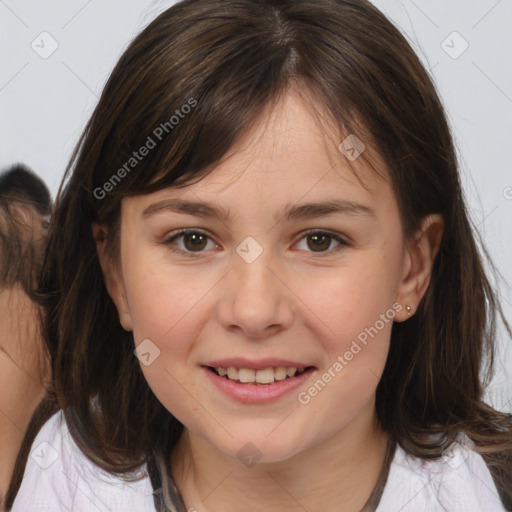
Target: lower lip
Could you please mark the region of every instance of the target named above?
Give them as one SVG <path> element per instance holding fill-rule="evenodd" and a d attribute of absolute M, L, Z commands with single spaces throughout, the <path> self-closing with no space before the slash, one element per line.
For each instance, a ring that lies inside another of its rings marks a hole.
<path fill-rule="evenodd" d="M 250 404 L 267 403 L 275 401 L 299 388 L 314 372 L 315 368 L 309 368 L 300 375 L 280 381 L 276 381 L 272 384 L 264 384 L 260 385 L 251 383 L 243 384 L 220 376 L 210 370 L 206 367 L 202 367 L 202 371 L 206 372 L 207 376 L 217 388 L 227 396 L 240 402 Z"/>

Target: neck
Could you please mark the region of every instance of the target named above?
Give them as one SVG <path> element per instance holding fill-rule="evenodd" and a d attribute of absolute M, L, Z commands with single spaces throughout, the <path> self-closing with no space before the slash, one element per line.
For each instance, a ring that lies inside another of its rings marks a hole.
<path fill-rule="evenodd" d="M 254 503 L 258 504 L 258 509 L 270 512 L 286 511 L 322 510 L 326 512 L 359 512 L 364 506 L 374 490 L 382 469 L 387 451 L 388 437 L 378 426 L 375 417 L 373 400 L 350 423 L 332 437 L 283 461 L 275 463 L 261 463 L 248 468 L 221 453 L 200 436 L 186 430 L 172 454 L 171 461 L 172 474 L 186 505 L 186 510 L 195 509 L 199 512 L 231 512 L 254 509 Z"/>

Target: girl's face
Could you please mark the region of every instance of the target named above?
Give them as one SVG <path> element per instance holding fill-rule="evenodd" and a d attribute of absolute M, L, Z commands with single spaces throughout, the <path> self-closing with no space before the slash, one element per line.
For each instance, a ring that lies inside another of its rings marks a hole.
<path fill-rule="evenodd" d="M 416 306 L 425 291 L 440 232 L 433 216 L 429 227 L 412 247 L 404 243 L 397 202 L 390 184 L 365 167 L 361 157 L 352 162 L 367 189 L 358 182 L 341 151 L 322 135 L 321 128 L 296 92 L 291 88 L 275 110 L 264 117 L 222 163 L 201 181 L 182 189 L 168 189 L 122 200 L 119 265 L 107 266 L 101 244 L 99 250 L 109 292 L 117 306 L 123 328 L 133 331 L 142 370 L 153 392 L 167 409 L 193 433 L 232 458 L 249 452 L 267 461 L 281 461 L 332 437 L 348 427 L 373 421 L 375 391 L 385 365 L 393 322 L 407 319 L 406 304 Z M 286 379 L 288 368 L 306 369 L 302 374 Z M 356 154 L 344 145 L 344 152 L 352 159 Z M 261 384 L 242 382 L 257 379 Z"/>

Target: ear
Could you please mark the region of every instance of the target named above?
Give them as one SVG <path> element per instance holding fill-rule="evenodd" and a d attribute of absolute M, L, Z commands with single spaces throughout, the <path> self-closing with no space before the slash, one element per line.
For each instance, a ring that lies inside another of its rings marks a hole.
<path fill-rule="evenodd" d="M 415 312 L 429 285 L 434 262 L 439 250 L 444 228 L 444 218 L 438 214 L 427 215 L 422 219 L 420 227 L 411 239 L 406 242 L 402 275 L 397 294 L 397 300 L 404 308 L 396 314 L 395 321 L 405 321 Z M 410 305 L 410 312 L 405 308 Z"/>
<path fill-rule="evenodd" d="M 111 256 L 106 249 L 108 231 L 105 225 L 94 223 L 92 225 L 93 238 L 96 242 L 96 247 L 99 261 L 108 293 L 117 308 L 120 322 L 123 328 L 127 331 L 133 331 L 131 318 L 126 297 L 126 293 L 124 283 L 117 265 L 113 261 Z"/>

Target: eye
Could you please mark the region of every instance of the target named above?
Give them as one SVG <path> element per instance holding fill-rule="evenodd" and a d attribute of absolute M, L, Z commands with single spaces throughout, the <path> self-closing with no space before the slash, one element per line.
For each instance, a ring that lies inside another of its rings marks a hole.
<path fill-rule="evenodd" d="M 190 257 L 194 257 L 196 253 L 202 253 L 207 247 L 209 240 L 215 247 L 219 247 L 205 232 L 195 229 L 183 229 L 178 232 L 167 237 L 162 243 L 169 246 L 172 251 Z M 172 245 L 181 245 L 176 243 L 176 241 L 181 239 L 183 243 L 182 248 L 176 248 Z"/>
<path fill-rule="evenodd" d="M 312 249 L 312 250 L 308 252 L 312 252 L 321 257 L 325 255 L 326 256 L 344 249 L 349 246 L 348 242 L 336 234 L 319 230 L 310 230 L 304 234 L 300 241 L 306 240 L 307 250 Z M 333 240 L 338 244 L 334 249 L 329 250 Z"/>
<path fill-rule="evenodd" d="M 200 230 L 194 229 L 182 229 L 166 238 L 162 243 L 168 246 L 172 251 L 188 257 L 194 257 L 209 249 L 219 247 L 208 234 Z M 306 240 L 307 247 L 305 250 L 321 257 L 340 251 L 349 246 L 348 242 L 336 234 L 319 230 L 310 230 L 303 235 L 299 242 Z M 337 245 L 332 249 L 331 247 L 333 240 Z M 211 242 L 212 246 L 208 247 L 208 242 Z M 176 242 L 181 240 L 182 244 Z"/>

